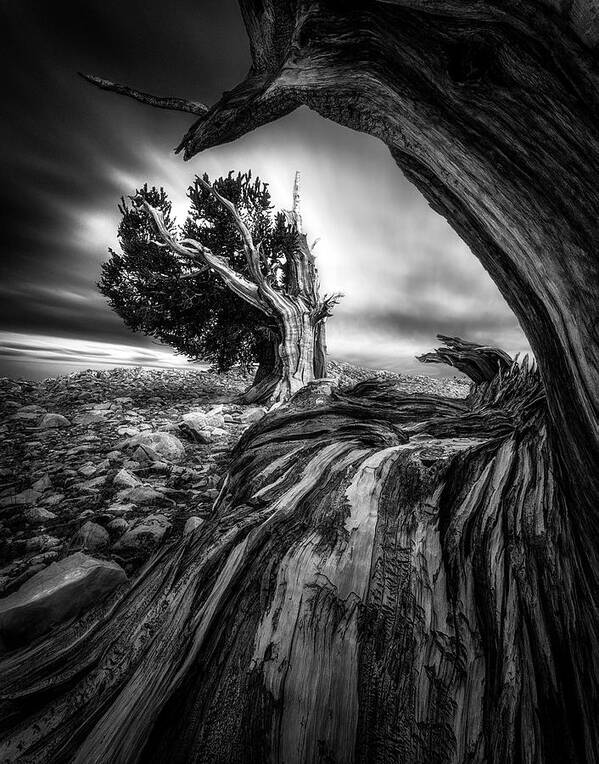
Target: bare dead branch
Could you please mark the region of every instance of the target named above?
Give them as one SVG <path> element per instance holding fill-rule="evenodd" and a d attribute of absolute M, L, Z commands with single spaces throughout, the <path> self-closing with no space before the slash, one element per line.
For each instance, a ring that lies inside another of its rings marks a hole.
<path fill-rule="evenodd" d="M 332 312 L 335 305 L 337 305 L 343 296 L 343 293 L 335 293 L 330 295 L 324 295 L 323 299 L 316 307 L 312 314 L 312 318 L 315 324 L 316 323 L 323 320 L 328 317 L 332 316 Z"/>
<path fill-rule="evenodd" d="M 102 89 L 132 98 L 142 103 L 158 108 L 191 113 L 200 116 L 205 114 L 209 111 L 209 107 L 202 103 L 174 97 L 163 97 L 150 94 L 95 76 L 79 72 L 80 76 L 92 84 Z"/>
<path fill-rule="evenodd" d="M 150 213 L 156 224 L 159 234 L 167 245 L 174 251 L 186 257 L 196 257 L 206 266 L 213 269 L 230 289 L 245 301 L 249 303 L 270 317 L 272 312 L 269 306 L 261 300 L 258 291 L 258 286 L 231 268 L 230 264 L 222 257 L 214 254 L 210 249 L 193 239 L 186 239 L 182 241 L 177 241 L 169 230 L 160 211 L 154 208 L 142 196 L 134 197 L 135 202 L 140 204 Z"/>
<path fill-rule="evenodd" d="M 261 269 L 259 248 L 254 243 L 251 233 L 243 221 L 235 205 L 229 200 L 224 197 L 209 183 L 199 176 L 197 176 L 198 181 L 202 187 L 211 193 L 230 214 L 243 239 L 244 247 L 244 251 L 250 273 L 257 283 L 263 283 L 264 277 Z"/>

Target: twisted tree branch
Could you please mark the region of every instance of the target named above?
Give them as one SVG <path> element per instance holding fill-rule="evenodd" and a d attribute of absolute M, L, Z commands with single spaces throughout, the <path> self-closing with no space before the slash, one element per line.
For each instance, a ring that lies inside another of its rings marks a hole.
<path fill-rule="evenodd" d="M 264 277 L 261 269 L 259 248 L 254 243 L 251 233 L 243 221 L 235 205 L 228 199 L 224 197 L 208 182 L 198 175 L 197 179 L 201 186 L 214 196 L 221 205 L 228 211 L 241 235 L 244 243 L 244 251 L 249 271 L 256 283 L 261 285 L 264 281 Z"/>
<path fill-rule="evenodd" d="M 500 372 L 506 372 L 513 366 L 513 361 L 509 355 L 500 349 L 483 345 L 453 337 L 438 334 L 437 338 L 447 347 L 438 348 L 434 351 L 416 357 L 421 363 L 443 363 L 455 367 L 464 373 L 477 384 L 490 381 Z"/>
<path fill-rule="evenodd" d="M 96 86 L 102 89 L 132 98 L 142 103 L 158 108 L 177 111 L 181 111 L 199 115 L 204 115 L 209 111 L 209 107 L 202 103 L 174 97 L 163 97 L 150 94 L 131 88 L 128 86 L 117 83 L 92 75 L 85 74 L 80 72 L 79 75 L 87 81 Z"/>
<path fill-rule="evenodd" d="M 269 306 L 260 298 L 257 285 L 253 283 L 240 274 L 233 270 L 224 258 L 213 253 L 210 249 L 193 239 L 186 239 L 181 242 L 177 241 L 167 227 L 162 213 L 151 205 L 142 197 L 138 196 L 135 201 L 141 204 L 150 213 L 156 224 L 159 233 L 166 245 L 176 252 L 186 257 L 190 256 L 199 258 L 205 265 L 214 270 L 231 290 L 244 300 L 269 316 L 272 312 Z"/>

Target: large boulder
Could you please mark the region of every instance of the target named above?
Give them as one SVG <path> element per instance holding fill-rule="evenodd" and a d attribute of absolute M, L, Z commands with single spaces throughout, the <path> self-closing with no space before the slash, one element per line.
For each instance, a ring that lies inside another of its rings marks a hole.
<path fill-rule="evenodd" d="M 32 577 L 14 593 L 0 600 L 0 648 L 13 649 L 28 643 L 57 625 L 63 623 L 96 603 L 128 579 L 124 570 L 114 562 L 96 559 L 79 552 L 58 562 L 53 563 Z"/>
<path fill-rule="evenodd" d="M 128 445 L 132 447 L 136 447 L 146 448 L 164 460 L 175 463 L 179 462 L 185 457 L 185 448 L 179 439 L 170 433 L 159 431 L 157 432 L 143 432 L 137 435 L 130 440 Z"/>

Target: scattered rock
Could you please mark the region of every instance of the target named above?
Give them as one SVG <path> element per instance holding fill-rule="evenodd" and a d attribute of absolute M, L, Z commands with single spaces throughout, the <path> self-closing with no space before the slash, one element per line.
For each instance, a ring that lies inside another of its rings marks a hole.
<path fill-rule="evenodd" d="M 164 499 L 163 495 L 151 487 L 142 485 L 130 489 L 124 490 L 119 496 L 127 501 L 137 505 L 151 505 L 161 503 Z"/>
<path fill-rule="evenodd" d="M 192 532 L 202 525 L 205 521 L 201 518 L 196 516 L 192 516 L 187 519 L 184 528 L 184 536 Z"/>
<path fill-rule="evenodd" d="M 225 423 L 223 415 L 219 412 L 214 413 L 210 412 L 190 412 L 183 415 L 182 420 L 190 429 L 197 431 L 201 431 L 210 430 L 215 427 L 223 427 Z"/>
<path fill-rule="evenodd" d="M 85 477 L 90 478 L 96 473 L 96 468 L 94 464 L 90 462 L 88 462 L 79 469 L 79 473 Z"/>
<path fill-rule="evenodd" d="M 140 485 L 140 481 L 126 469 L 122 468 L 115 476 L 113 480 L 113 485 L 123 488 L 132 488 L 136 486 Z"/>
<path fill-rule="evenodd" d="M 12 649 L 28 643 L 55 626 L 75 616 L 97 602 L 128 579 L 124 571 L 116 562 L 95 559 L 80 552 L 50 565 L 27 581 L 14 593 L 0 600 L 0 639 L 5 649 Z"/>
<path fill-rule="evenodd" d="M 64 499 L 64 495 L 60 493 L 55 493 L 43 497 L 43 504 L 47 506 L 55 506 L 61 503 Z"/>
<path fill-rule="evenodd" d="M 129 514 L 137 508 L 135 504 L 131 503 L 115 503 L 106 508 L 105 512 L 111 515 L 116 515 L 114 516 L 120 517 L 123 515 Z"/>
<path fill-rule="evenodd" d="M 65 416 L 55 413 L 46 413 L 42 418 L 39 425 L 42 429 L 61 428 L 69 427 L 71 423 Z"/>
<path fill-rule="evenodd" d="M 127 531 L 116 543 L 113 547 L 114 551 L 120 554 L 142 557 L 147 557 L 164 539 L 171 527 L 171 525 L 164 516 L 156 515 L 146 518 L 145 522 Z M 162 518 L 158 520 L 155 518 Z"/>
<path fill-rule="evenodd" d="M 96 552 L 102 550 L 108 546 L 110 541 L 109 534 L 107 530 L 95 522 L 89 521 L 83 525 L 75 535 L 72 542 L 73 548 L 81 548 L 90 552 Z"/>
<path fill-rule="evenodd" d="M 0 506 L 10 506 L 34 504 L 38 501 L 41 496 L 41 492 L 31 489 L 27 489 L 16 494 L 10 494 L 0 499 Z"/>
<path fill-rule="evenodd" d="M 136 446 L 149 447 L 155 453 L 167 461 L 176 463 L 181 461 L 185 455 L 185 448 L 179 439 L 171 433 L 157 431 L 159 432 L 143 432 L 131 439 L 130 446 Z"/>
<path fill-rule="evenodd" d="M 129 523 L 125 519 L 121 517 L 117 517 L 108 523 L 107 528 L 110 534 L 115 538 L 119 538 L 129 527 Z"/>
<path fill-rule="evenodd" d="M 105 476 L 98 476 L 100 477 L 93 478 L 84 482 L 79 485 L 79 491 L 88 491 L 95 492 L 102 486 L 103 486 L 106 480 Z"/>
<path fill-rule="evenodd" d="M 256 422 L 260 420 L 266 413 L 266 409 L 262 407 L 253 407 L 248 409 L 242 413 L 240 419 L 243 424 L 251 424 Z"/>
<path fill-rule="evenodd" d="M 26 547 L 27 551 L 43 552 L 61 545 L 62 543 L 60 539 L 46 534 L 42 534 L 29 538 L 26 542 Z"/>
<path fill-rule="evenodd" d="M 34 524 L 41 524 L 56 519 L 56 514 L 46 509 L 39 507 L 30 507 L 25 510 L 24 513 L 25 520 L 29 523 Z"/>
<path fill-rule="evenodd" d="M 154 449 L 149 446 L 145 445 L 141 445 L 136 448 L 133 454 L 134 459 L 141 464 L 148 463 L 152 463 L 160 460 L 160 455 Z"/>
<path fill-rule="evenodd" d="M 43 492 L 48 489 L 52 487 L 52 483 L 50 478 L 47 473 L 33 483 L 32 488 L 34 491 Z"/>

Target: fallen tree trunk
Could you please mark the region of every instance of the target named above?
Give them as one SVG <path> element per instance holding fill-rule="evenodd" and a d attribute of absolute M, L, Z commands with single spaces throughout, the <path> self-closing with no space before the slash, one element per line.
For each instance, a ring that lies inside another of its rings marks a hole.
<path fill-rule="evenodd" d="M 592 540 L 578 535 L 561 488 L 555 481 L 553 455 L 548 441 L 546 404 L 538 372 L 525 361 L 475 388 L 467 400 L 405 394 L 388 384 L 367 381 L 344 395 L 316 385 L 253 427 L 242 439 L 213 519 L 186 539 L 161 552 L 127 594 L 94 625 L 77 624 L 4 659 L 2 665 L 3 758 L 42 761 L 379 762 L 534 762 L 594 761 L 598 752 L 597 697 L 596 569 L 589 569 Z"/>

